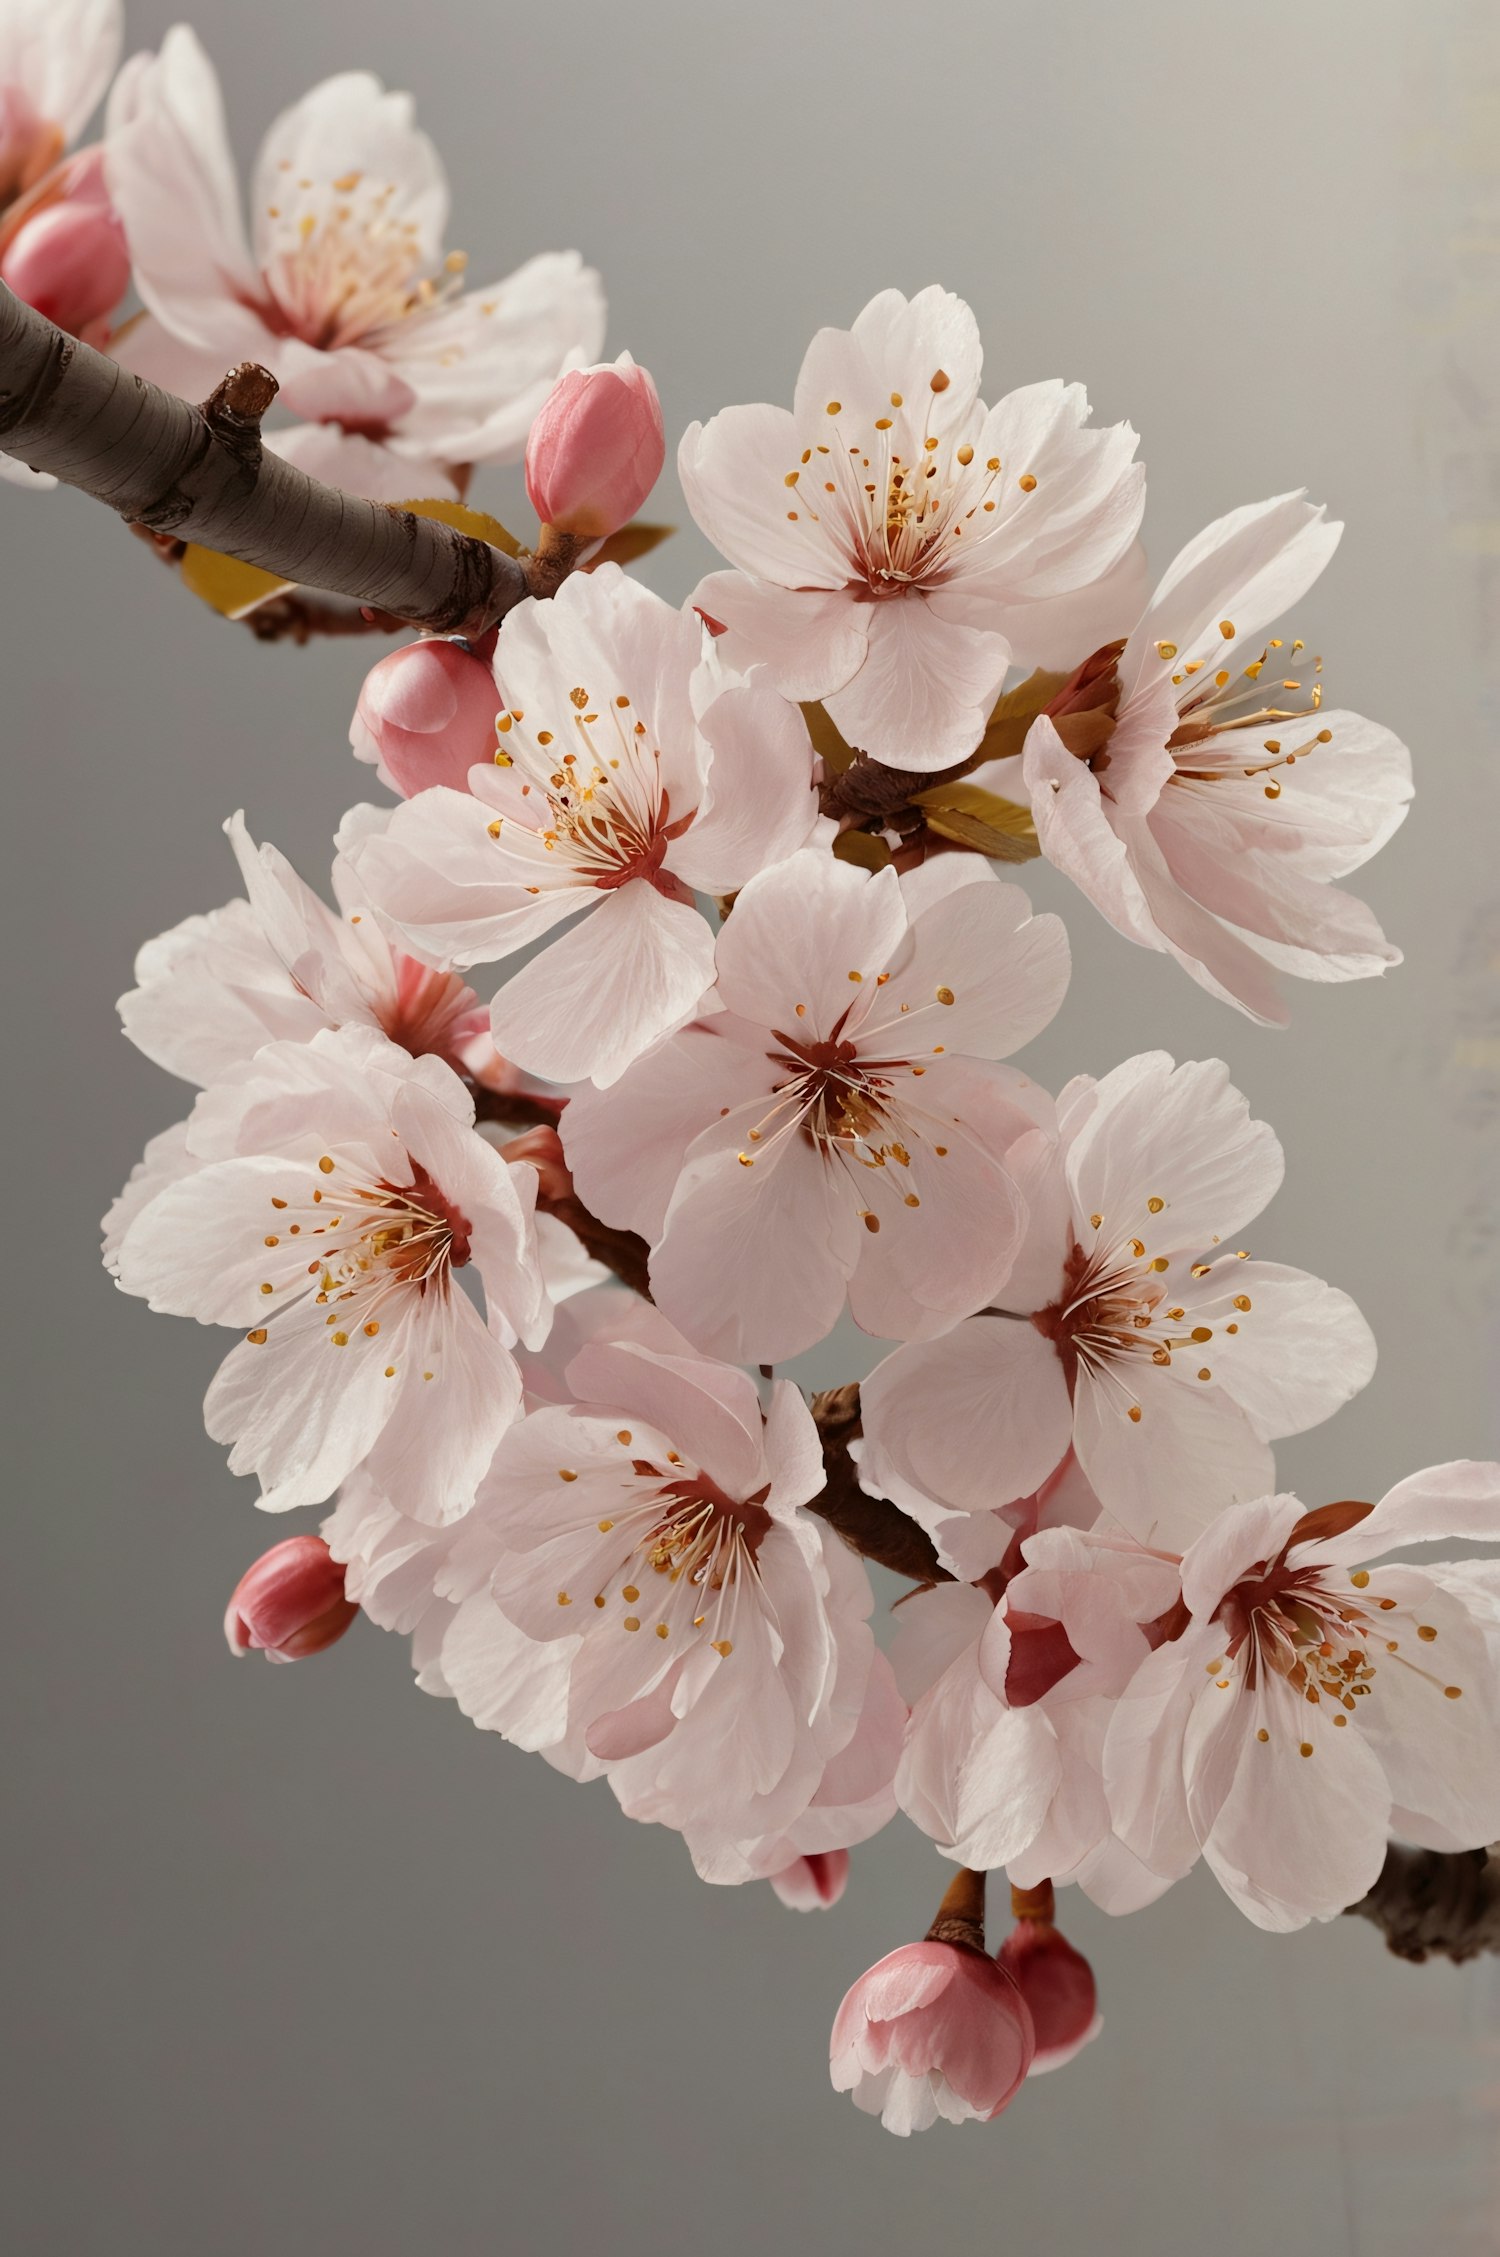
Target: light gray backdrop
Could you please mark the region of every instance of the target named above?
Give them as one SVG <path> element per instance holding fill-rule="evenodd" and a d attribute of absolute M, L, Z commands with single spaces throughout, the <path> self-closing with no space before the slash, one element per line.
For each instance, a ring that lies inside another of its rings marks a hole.
<path fill-rule="evenodd" d="M 764 1889 L 706 1890 L 678 1845 L 413 1692 L 400 1643 L 362 1627 L 334 1654 L 295 1670 L 227 1660 L 218 1618 L 239 1570 L 277 1534 L 201 1432 L 198 1401 L 225 1340 L 118 1297 L 96 1265 L 96 1220 L 145 1140 L 187 1102 L 117 1034 L 112 1008 L 140 940 L 233 890 L 220 821 L 237 806 L 317 877 L 339 812 L 365 788 L 344 741 L 366 648 L 265 649 L 202 609 L 93 503 L 4 491 L 6 1171 L 7 1601 L 11 2039 L 12 2248 L 76 2253 L 573 2252 L 1187 2251 L 1490 2249 L 1497 2020 L 1487 1971 L 1401 1967 L 1355 1922 L 1277 1940 L 1247 1927 L 1202 1874 L 1129 1923 L 1073 1914 L 1102 1982 L 1104 2039 L 995 2126 L 897 2143 L 827 2090 L 826 2026 L 848 1980 L 927 1921 L 943 1868 L 904 1825 L 864 1851 L 836 1915 L 795 1918 Z M 275 110 L 325 72 L 360 63 L 413 90 L 454 178 L 454 232 L 483 280 L 541 248 L 580 245 L 606 275 L 612 336 L 656 371 L 671 432 L 733 400 L 788 399 L 804 340 L 884 286 L 944 281 L 975 303 L 989 346 L 989 392 L 1054 372 L 1088 381 L 1100 417 L 1135 420 L 1152 475 L 1148 536 L 1158 563 L 1210 515 L 1304 481 L 1350 522 L 1346 546 L 1296 627 L 1327 654 L 1330 695 L 1389 721 L 1415 747 L 1417 810 L 1365 887 L 1409 961 L 1382 983 L 1299 992 L 1292 1032 L 1261 1033 L 1119 939 L 1044 869 L 1027 883 L 1071 925 L 1074 991 L 1031 1062 L 1051 1082 L 1150 1046 L 1224 1056 L 1288 1147 L 1288 1182 L 1254 1244 L 1349 1287 L 1377 1326 L 1383 1367 L 1366 1396 L 1282 1460 L 1307 1498 L 1369 1494 L 1430 1460 L 1496 1451 L 1494 1122 L 1500 1107 L 1500 912 L 1494 894 L 1500 382 L 1494 354 L 1500 178 L 1494 11 L 1468 0 L 927 0 L 500 4 L 201 0 L 244 157 Z M 710 558 L 687 529 L 646 575 L 680 598 Z M 165 0 L 130 0 L 132 44 L 155 42 L 173 16 Z M 842 1342 L 816 1376 L 854 1375 Z"/>

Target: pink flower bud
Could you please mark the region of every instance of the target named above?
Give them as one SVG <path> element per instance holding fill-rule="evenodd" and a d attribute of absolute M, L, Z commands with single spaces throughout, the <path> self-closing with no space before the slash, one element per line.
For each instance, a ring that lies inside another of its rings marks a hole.
<path fill-rule="evenodd" d="M 272 1662 L 288 1662 L 316 1653 L 341 1638 L 360 1610 L 345 1594 L 345 1572 L 321 1537 L 301 1534 L 277 1544 L 252 1565 L 236 1586 L 225 1617 L 225 1634 L 232 1653 L 261 1649 Z"/>
<path fill-rule="evenodd" d="M 770 1877 L 772 1886 L 781 1902 L 790 1908 L 801 1911 L 828 1908 L 839 1901 L 847 1884 L 850 1867 L 849 1850 L 841 1848 L 826 1852 L 805 1854 L 784 1870 Z"/>
<path fill-rule="evenodd" d="M 661 406 L 652 378 L 626 352 L 612 364 L 601 364 L 562 375 L 532 425 L 526 452 L 526 490 L 541 523 L 590 540 L 607 536 L 628 522 L 644 503 L 662 470 L 665 451 Z"/>
<path fill-rule="evenodd" d="M 78 154 L 40 184 L 0 254 L 0 276 L 17 295 L 72 334 L 81 335 L 105 321 L 124 296 L 130 282 L 130 261 L 123 230 L 104 185 L 101 150 L 96 147 Z"/>
<path fill-rule="evenodd" d="M 1022 1917 L 997 1955 L 998 1964 L 1013 1977 L 1032 2017 L 1037 2047 L 1029 2070 L 1033 2076 L 1063 2066 L 1098 2034 L 1103 2022 L 1097 2012 L 1095 1976 L 1089 1963 L 1048 1920 Z"/>
<path fill-rule="evenodd" d="M 930 2125 L 940 2115 L 949 2121 L 993 2120 L 1015 2096 L 1030 2067 L 1035 2044 L 1030 2015 L 1012 1976 L 981 1950 L 930 1939 L 901 1947 L 874 1966 L 849 1990 L 837 2013 L 831 2038 L 831 2076 L 835 2090 L 851 2092 L 858 2108 L 880 2116 L 888 2129 L 902 2136 Z"/>
<path fill-rule="evenodd" d="M 426 637 L 386 655 L 370 670 L 360 694 L 350 734 L 356 756 L 374 762 L 385 782 L 407 799 L 436 785 L 466 792 L 469 769 L 493 759 L 499 695 L 489 666 L 461 643 Z"/>

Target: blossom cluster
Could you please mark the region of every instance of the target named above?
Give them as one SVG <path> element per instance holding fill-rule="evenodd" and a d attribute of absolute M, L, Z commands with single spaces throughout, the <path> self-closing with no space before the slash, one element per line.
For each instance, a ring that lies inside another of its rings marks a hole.
<path fill-rule="evenodd" d="M 1372 1887 L 1391 1835 L 1447 1851 L 1500 1837 L 1500 1583 L 1488 1562 L 1389 1563 L 1402 1546 L 1500 1535 L 1500 1467 L 1458 1461 L 1401 1479 L 1380 1502 L 1304 1502 L 1277 1489 L 1273 1444 L 1323 1422 L 1372 1379 L 1376 1343 L 1346 1293 L 1243 1242 L 1282 1180 L 1282 1147 L 1220 1062 L 1145 1052 L 1047 1091 L 1019 1058 L 1064 1003 L 1071 963 L 1063 921 L 1033 909 L 1013 870 L 1045 857 L 1119 930 L 1255 1021 L 1284 1022 L 1287 977 L 1343 982 L 1399 962 L 1368 908 L 1338 886 L 1395 832 L 1411 794 L 1407 751 L 1381 725 L 1324 702 L 1320 666 L 1284 620 L 1331 558 L 1341 529 L 1298 492 L 1220 516 L 1148 586 L 1135 432 L 1095 425 L 1079 385 L 1031 382 L 985 404 L 978 324 L 949 291 L 888 292 L 810 343 L 790 406 L 729 406 L 680 439 L 687 504 L 727 562 L 674 607 L 600 551 L 645 502 L 665 456 L 656 388 L 628 354 L 605 366 L 599 284 L 574 254 L 536 258 L 494 290 L 465 290 L 439 162 L 402 97 L 361 72 L 326 80 L 272 126 L 255 168 L 246 233 L 212 66 L 186 28 L 119 72 L 87 176 L 53 169 L 113 71 L 119 28 L 108 0 L 2 0 L 0 37 L 0 273 L 46 305 L 47 219 L 80 206 L 127 263 L 71 322 L 137 370 L 195 397 L 242 357 L 270 366 L 298 423 L 270 441 L 298 465 L 374 499 L 453 498 L 477 465 L 525 450 L 531 502 L 578 568 L 481 639 L 422 637 L 381 659 L 360 690 L 349 740 L 389 797 L 343 818 L 326 901 L 235 814 L 227 825 L 244 892 L 145 945 L 120 1012 L 129 1039 L 197 1093 L 185 1119 L 155 1139 L 105 1220 L 105 1261 L 125 1293 L 236 1335 L 205 1400 L 206 1426 L 270 1512 L 325 1512 L 250 1568 L 225 1621 L 230 1646 L 289 1660 L 330 1647 L 359 1615 L 409 1638 L 418 1685 L 575 1779 L 604 1778 L 626 1816 L 675 1830 L 704 1881 L 768 1880 L 798 1910 L 836 1903 L 856 1849 L 902 1812 L 957 1871 L 932 1927 L 854 1985 L 833 2027 L 833 2081 L 895 2130 L 994 2114 L 1098 2031 L 1094 1977 L 1055 1921 L 1065 1884 L 1114 1915 L 1146 1906 L 1202 1861 L 1249 1920 L 1275 1930 L 1333 1917 Z M 848 1317 L 880 1347 L 837 1413 L 777 1371 Z M 877 1643 L 869 1559 L 908 1569 L 892 1637 Z M 993 1954 L 982 1923 L 984 1875 L 1006 1877 L 1016 1925 Z M 144 313 L 110 332 L 130 272 Z"/>

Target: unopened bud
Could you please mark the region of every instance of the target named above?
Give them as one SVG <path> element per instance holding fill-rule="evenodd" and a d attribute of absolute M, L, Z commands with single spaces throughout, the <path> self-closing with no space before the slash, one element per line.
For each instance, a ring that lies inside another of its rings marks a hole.
<path fill-rule="evenodd" d="M 1012 1976 L 1030 2013 L 1035 2032 L 1036 2048 L 1029 2074 L 1036 2075 L 1064 2065 L 1098 2034 L 1103 2022 L 1098 2014 L 1095 1979 L 1091 1966 L 1047 1918 L 1022 1911 L 1031 1898 L 1042 1904 L 1041 1892 L 1013 1892 L 1013 1907 L 1023 1915 L 996 1956 L 998 1965 Z M 1045 1907 L 1050 1910 L 1052 1891 L 1045 1888 Z"/>
<path fill-rule="evenodd" d="M 466 792 L 471 767 L 493 761 L 496 745 L 495 722 L 501 701 L 489 666 L 461 643 L 426 637 L 388 654 L 371 669 L 360 693 L 349 738 L 357 756 L 375 763 L 383 779 L 406 799 L 438 785 Z"/>
<path fill-rule="evenodd" d="M 840 1848 L 832 1851 L 807 1853 L 782 1871 L 771 1876 L 771 1885 L 782 1903 L 792 1909 L 803 1911 L 828 1908 L 838 1902 L 846 1887 L 850 1868 L 848 1849 Z"/>
<path fill-rule="evenodd" d="M 541 523 L 586 540 L 604 538 L 630 521 L 643 504 L 661 474 L 665 452 L 662 412 L 653 379 L 626 353 L 611 364 L 601 364 L 562 375 L 532 424 L 526 452 L 526 490 Z"/>
<path fill-rule="evenodd" d="M 288 1662 L 314 1654 L 340 1639 L 360 1611 L 345 1595 L 345 1571 L 319 1536 L 299 1535 L 277 1544 L 252 1565 L 236 1586 L 225 1617 L 225 1634 L 232 1654 L 261 1649 L 272 1662 Z"/>

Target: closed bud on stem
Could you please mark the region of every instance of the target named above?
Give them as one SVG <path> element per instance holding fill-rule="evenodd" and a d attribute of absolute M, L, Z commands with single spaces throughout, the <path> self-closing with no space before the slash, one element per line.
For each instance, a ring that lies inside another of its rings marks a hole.
<path fill-rule="evenodd" d="M 567 1165 L 561 1140 L 556 1130 L 541 1125 L 525 1131 L 500 1147 L 500 1157 L 510 1164 L 525 1163 L 534 1166 L 538 1175 L 538 1197 L 544 1204 L 572 1198 L 574 1188 L 571 1173 Z"/>
<path fill-rule="evenodd" d="M 357 757 L 375 763 L 382 779 L 407 799 L 438 785 L 466 792 L 470 768 L 494 760 L 499 695 L 489 666 L 462 642 L 426 637 L 386 655 L 370 670 L 360 694 L 349 738 Z"/>
<path fill-rule="evenodd" d="M 1099 2033 L 1103 2022 L 1097 2011 L 1095 1978 L 1089 1962 L 1065 1938 L 1053 1924 L 1054 1892 L 1049 1881 L 1032 1890 L 1012 1889 L 1012 1908 L 1018 1922 L 997 1955 L 997 1964 L 1012 1976 L 1029 2010 L 1035 2032 L 1036 2046 L 1029 2073 L 1035 2075 L 1063 2066 Z"/>
<path fill-rule="evenodd" d="M 661 407 L 652 377 L 625 353 L 614 362 L 571 371 L 559 379 L 532 425 L 526 452 L 526 489 L 541 524 L 587 540 L 604 538 L 628 522 L 644 504 L 663 468 L 665 445 Z"/>
<path fill-rule="evenodd" d="M 841 1848 L 830 1851 L 806 1853 L 782 1871 L 770 1877 L 772 1887 L 782 1903 L 792 1909 L 803 1911 L 828 1908 L 839 1901 L 847 1884 L 850 1867 L 849 1850 Z"/>
<path fill-rule="evenodd" d="M 70 334 L 102 342 L 101 330 L 129 287 L 130 261 L 123 229 L 112 205 L 103 180 L 102 151 L 96 146 L 69 159 L 33 189 L 22 211 L 13 214 L 0 255 L 0 277 L 16 294 Z"/>
<path fill-rule="evenodd" d="M 274 1663 L 305 1658 L 336 1642 L 352 1624 L 360 1609 L 345 1596 L 345 1572 L 321 1537 L 302 1534 L 275 1545 L 252 1565 L 236 1586 L 225 1617 L 225 1634 L 232 1654 L 259 1649 Z"/>

